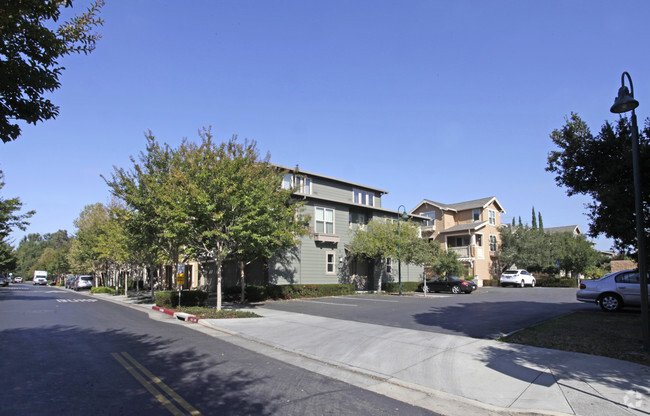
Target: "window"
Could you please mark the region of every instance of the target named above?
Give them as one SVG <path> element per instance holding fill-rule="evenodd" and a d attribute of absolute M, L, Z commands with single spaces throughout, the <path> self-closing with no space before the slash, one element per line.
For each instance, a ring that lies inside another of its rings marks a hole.
<path fill-rule="evenodd" d="M 392 271 L 392 265 L 391 258 L 387 258 L 386 261 L 386 272 L 390 274 Z"/>
<path fill-rule="evenodd" d="M 353 199 L 354 203 L 364 205 L 370 206 L 374 206 L 374 193 L 355 189 L 354 191 L 353 189 Z"/>
<path fill-rule="evenodd" d="M 617 275 L 615 279 L 616 283 L 637 284 L 641 283 L 640 282 L 640 278 L 638 270 L 637 272 L 624 273 L 624 274 Z"/>
<path fill-rule="evenodd" d="M 430 218 L 430 220 L 426 220 L 425 224 L 423 225 L 428 226 L 434 226 L 435 214 L 434 210 L 429 212 L 424 212 L 419 215 L 425 216 Z"/>
<path fill-rule="evenodd" d="M 335 274 L 335 252 L 327 252 L 326 255 L 326 274 Z"/>
<path fill-rule="evenodd" d="M 296 175 L 289 173 L 284 176 L 282 183 L 282 188 L 287 190 L 294 189 L 299 193 L 307 194 L 311 194 L 311 179 L 303 176 Z"/>
<path fill-rule="evenodd" d="M 490 251 L 495 252 L 497 251 L 497 239 L 496 235 L 491 235 L 489 236 L 490 244 Z"/>
<path fill-rule="evenodd" d="M 350 212 L 349 215 L 349 221 L 350 225 L 354 224 L 361 225 L 365 225 L 368 223 L 366 219 L 366 215 L 363 213 Z"/>
<path fill-rule="evenodd" d="M 316 207 L 315 210 L 315 229 L 316 233 L 334 234 L 334 210 L 326 208 Z"/>
<path fill-rule="evenodd" d="M 460 236 L 456 237 L 448 237 L 447 241 L 447 245 L 450 247 L 460 247 L 469 246 L 470 242 L 470 237 L 468 236 Z"/>
<path fill-rule="evenodd" d="M 489 224 L 492 225 L 496 225 L 496 211 L 492 210 L 489 210 Z"/>
<path fill-rule="evenodd" d="M 480 234 L 476 234 L 475 237 L 476 241 L 476 245 L 480 247 L 484 246 L 483 245 L 482 242 L 482 235 Z"/>
<path fill-rule="evenodd" d="M 478 209 L 474 209 L 473 212 L 473 221 L 480 221 L 480 210 Z"/>

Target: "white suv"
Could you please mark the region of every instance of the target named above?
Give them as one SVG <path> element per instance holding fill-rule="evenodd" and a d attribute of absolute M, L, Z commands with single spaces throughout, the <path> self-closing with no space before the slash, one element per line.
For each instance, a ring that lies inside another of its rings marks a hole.
<path fill-rule="evenodd" d="M 502 287 L 511 286 L 517 286 L 522 287 L 529 286 L 534 287 L 536 283 L 535 277 L 525 270 L 521 269 L 516 269 L 514 270 L 507 270 L 503 272 L 500 278 L 500 283 Z"/>
<path fill-rule="evenodd" d="M 46 285 L 47 283 L 47 279 L 43 277 L 35 277 L 33 281 L 33 285 Z"/>

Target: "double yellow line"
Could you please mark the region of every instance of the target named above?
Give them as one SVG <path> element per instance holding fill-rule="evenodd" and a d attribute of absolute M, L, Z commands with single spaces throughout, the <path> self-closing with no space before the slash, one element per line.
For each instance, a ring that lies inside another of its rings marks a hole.
<path fill-rule="evenodd" d="M 201 416 L 201 413 L 193 407 L 169 387 L 127 353 L 123 352 L 120 353 L 112 353 L 111 355 L 140 383 L 163 405 L 175 416 L 185 416 L 188 414 L 195 416 Z M 188 412 L 187 414 L 181 410 L 171 401 L 166 397 L 168 396 Z"/>

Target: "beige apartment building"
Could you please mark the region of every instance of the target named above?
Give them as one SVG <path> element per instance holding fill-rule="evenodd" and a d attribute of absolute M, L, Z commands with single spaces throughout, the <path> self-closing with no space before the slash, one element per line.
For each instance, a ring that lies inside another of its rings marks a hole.
<path fill-rule="evenodd" d="M 422 227 L 422 237 L 432 239 L 439 242 L 443 249 L 452 250 L 458 254 L 460 260 L 467 268 L 467 274 L 482 280 L 498 278 L 501 271 L 496 260 L 496 253 L 501 241 L 500 237 L 501 215 L 506 212 L 495 196 L 471 201 L 449 204 L 441 203 L 425 199 L 412 210 L 409 214 L 422 215 L 430 218 L 426 225 Z"/>

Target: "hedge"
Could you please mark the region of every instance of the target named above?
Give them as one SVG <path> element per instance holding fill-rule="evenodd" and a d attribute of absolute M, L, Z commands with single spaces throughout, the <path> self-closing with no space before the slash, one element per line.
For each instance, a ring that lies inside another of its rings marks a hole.
<path fill-rule="evenodd" d="M 101 287 L 93 287 L 90 289 L 90 293 L 107 294 L 115 294 L 116 292 L 116 290 L 112 288 L 108 287 L 103 287 L 99 286 Z"/>
<path fill-rule="evenodd" d="M 181 292 L 180 302 L 182 306 L 205 306 L 208 298 L 208 292 L 197 290 L 185 290 Z M 179 291 L 160 291 L 155 293 L 155 304 L 160 307 L 173 308 L 179 306 Z"/>
<path fill-rule="evenodd" d="M 382 284 L 382 290 L 389 293 L 395 293 L 399 292 L 399 282 L 386 282 Z M 414 292 L 417 290 L 418 286 L 421 282 L 402 282 L 402 292 Z"/>
<path fill-rule="evenodd" d="M 570 278 L 541 277 L 536 277 L 536 286 L 541 287 L 555 287 L 576 288 L 577 284 L 576 279 Z M 499 279 L 491 279 L 489 280 L 482 280 L 483 286 L 491 286 L 496 287 L 500 286 Z"/>
<path fill-rule="evenodd" d="M 269 299 L 280 299 L 284 300 L 300 298 L 308 298 L 355 294 L 355 289 L 354 285 L 346 284 L 322 284 L 318 285 L 272 285 L 264 286 L 246 285 L 246 299 L 250 302 L 257 302 Z M 224 295 L 235 298 L 239 296 L 241 289 L 237 286 L 224 289 Z"/>

